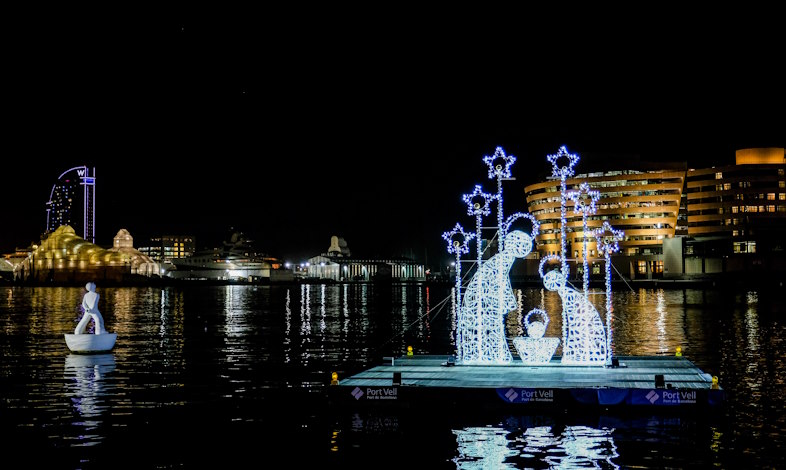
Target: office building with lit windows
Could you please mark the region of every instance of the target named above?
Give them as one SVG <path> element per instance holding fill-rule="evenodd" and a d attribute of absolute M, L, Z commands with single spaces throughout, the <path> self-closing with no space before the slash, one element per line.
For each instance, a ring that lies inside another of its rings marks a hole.
<path fill-rule="evenodd" d="M 194 255 L 196 248 L 195 236 L 189 235 L 163 235 L 158 237 L 154 237 L 150 239 L 150 243 L 146 246 L 139 248 L 139 251 L 145 254 L 154 260 L 162 263 L 169 262 L 174 259 L 186 258 Z"/>
<path fill-rule="evenodd" d="M 605 219 L 626 233 L 618 255 L 613 256 L 614 267 L 624 276 L 639 279 L 698 276 L 761 269 L 785 270 L 783 254 L 786 243 L 786 191 L 784 173 L 786 166 L 783 147 L 737 150 L 735 164 L 702 169 L 689 169 L 685 163 L 651 163 L 629 160 L 626 169 L 613 169 L 577 174 L 566 182 L 569 189 L 576 189 L 581 182 L 587 181 L 591 188 L 600 192 L 596 213 L 588 219 L 588 230 L 600 227 Z M 559 181 L 550 179 L 524 188 L 529 211 L 541 223 L 540 234 L 535 238 L 538 256 L 560 253 L 560 204 Z M 580 279 L 583 257 L 587 255 L 592 277 L 601 277 L 602 259 L 598 256 L 594 238 L 589 238 L 587 253 L 583 253 L 582 217 L 573 213 L 572 201 L 568 201 L 566 226 L 568 233 L 567 250 L 572 277 Z"/>
<path fill-rule="evenodd" d="M 758 148 L 737 151 L 735 164 L 702 169 L 689 169 L 687 173 L 686 190 L 688 236 L 674 249 L 683 253 L 683 273 L 689 274 L 701 272 L 708 273 L 726 272 L 782 270 L 786 269 L 783 260 L 786 244 L 786 161 L 783 148 Z"/>

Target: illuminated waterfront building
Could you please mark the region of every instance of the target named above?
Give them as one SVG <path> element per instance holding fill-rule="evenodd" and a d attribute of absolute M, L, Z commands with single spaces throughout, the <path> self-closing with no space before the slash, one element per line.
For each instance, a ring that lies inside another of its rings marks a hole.
<path fill-rule="evenodd" d="M 740 255 L 784 253 L 786 234 L 786 191 L 784 173 L 786 166 L 783 148 L 737 150 L 736 164 L 702 169 L 689 169 L 685 163 L 652 163 L 628 161 L 626 169 L 617 168 L 579 174 L 565 181 L 569 189 L 577 189 L 581 181 L 588 181 L 590 188 L 600 192 L 596 213 L 588 218 L 588 230 L 599 228 L 604 219 L 625 232 L 624 239 L 619 242 L 620 253 L 613 257 L 615 267 L 627 278 L 651 278 L 710 274 L 751 269 L 762 263 L 777 263 L 769 268 L 786 270 L 775 257 L 764 262 L 761 256 L 745 257 Z M 540 222 L 540 234 L 535 238 L 539 257 L 560 253 L 560 197 L 558 180 L 551 179 L 524 187 L 529 211 Z M 578 278 L 584 256 L 588 257 L 591 276 L 601 276 L 602 254 L 598 253 L 595 241 L 588 233 L 587 253 L 583 252 L 582 218 L 572 210 L 572 202 L 568 202 L 567 221 L 568 241 L 567 256 L 571 262 L 571 278 Z"/>
<path fill-rule="evenodd" d="M 783 148 L 757 148 L 737 150 L 735 164 L 702 169 L 688 169 L 686 188 L 688 238 L 681 241 L 672 241 L 674 251 L 681 252 L 684 266 L 677 264 L 674 269 L 682 268 L 684 273 L 786 270 L 783 258 L 786 250 L 786 160 Z"/>
<path fill-rule="evenodd" d="M 586 255 L 592 275 L 601 275 L 602 255 L 598 251 L 592 231 L 601 227 L 604 220 L 625 232 L 625 239 L 619 242 L 621 253 L 634 257 L 636 270 L 642 266 L 654 265 L 654 272 L 662 271 L 662 240 L 667 237 L 673 237 L 678 230 L 678 222 L 686 168 L 684 164 L 678 164 L 666 169 L 644 169 L 610 170 L 578 174 L 566 180 L 567 189 L 577 189 L 580 183 L 586 181 L 591 189 L 599 191 L 600 197 L 596 204 L 597 212 L 587 218 L 588 234 L 583 233 L 582 215 L 574 213 L 572 200 L 567 202 L 567 257 L 571 262 L 571 277 L 575 278 Z M 560 184 L 556 179 L 524 187 L 529 211 L 540 222 L 540 232 L 536 239 L 537 250 L 540 256 L 560 255 Z M 587 253 L 583 253 L 583 240 L 587 237 Z"/>
<path fill-rule="evenodd" d="M 81 283 L 89 281 L 112 281 L 117 282 L 132 280 L 134 276 L 149 276 L 158 275 L 160 265 L 133 248 L 133 239 L 126 229 L 121 229 L 114 239 L 113 247 L 108 250 L 85 240 L 77 235 L 72 227 L 63 224 L 53 232 L 45 235 L 39 245 L 35 245 L 27 258 L 14 269 L 15 279 L 23 281 L 69 283 Z"/>
<path fill-rule="evenodd" d="M 408 258 L 400 257 L 378 258 L 361 258 L 351 257 L 346 243 L 343 238 L 332 236 L 330 247 L 327 252 L 309 259 L 307 270 L 309 278 L 338 281 L 367 281 L 376 279 L 399 280 L 425 280 L 425 267 Z"/>
<path fill-rule="evenodd" d="M 54 232 L 59 226 L 68 225 L 74 227 L 84 240 L 95 243 L 95 168 L 91 176 L 89 167 L 83 166 L 78 166 L 65 171 L 58 178 L 57 182 L 53 185 L 47 205 L 47 216 L 46 233 Z"/>

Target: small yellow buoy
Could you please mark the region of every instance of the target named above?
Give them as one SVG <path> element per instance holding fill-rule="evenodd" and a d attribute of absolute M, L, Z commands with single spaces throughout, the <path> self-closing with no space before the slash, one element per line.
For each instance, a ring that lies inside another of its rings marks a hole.
<path fill-rule="evenodd" d="M 332 372 L 331 377 L 331 385 L 339 385 L 338 375 L 337 372 Z"/>
<path fill-rule="evenodd" d="M 412 346 L 408 346 L 407 349 L 407 356 L 409 357 L 413 356 L 413 350 Z"/>
<path fill-rule="evenodd" d="M 719 381 L 717 376 L 713 376 L 712 379 L 712 383 L 711 388 L 714 389 L 719 389 Z"/>
<path fill-rule="evenodd" d="M 681 357 L 682 355 L 682 350 L 680 346 L 679 345 L 676 349 L 675 357 Z"/>

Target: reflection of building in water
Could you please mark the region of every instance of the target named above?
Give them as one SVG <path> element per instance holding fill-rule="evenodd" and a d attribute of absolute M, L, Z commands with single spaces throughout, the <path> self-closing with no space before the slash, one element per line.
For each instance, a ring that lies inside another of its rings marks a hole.
<path fill-rule="evenodd" d="M 620 253 L 611 258 L 622 275 L 638 278 L 674 277 L 745 271 L 786 270 L 786 159 L 783 148 L 738 149 L 734 166 L 721 164 L 711 168 L 689 169 L 686 164 L 605 159 L 592 162 L 593 171 L 565 180 L 569 190 L 585 181 L 600 194 L 596 214 L 588 218 L 588 229 L 596 229 L 606 220 L 626 234 L 620 244 Z M 540 256 L 560 253 L 560 196 L 558 179 L 528 185 L 524 189 L 530 213 L 540 222 L 540 233 L 536 238 L 536 248 Z M 569 200 L 567 225 L 571 232 L 567 239 L 569 258 L 578 260 L 579 270 L 583 256 L 588 255 L 592 276 L 602 278 L 601 258 L 597 251 L 595 239 L 590 237 L 587 247 L 588 253 L 583 253 L 582 216 L 574 214 Z"/>
<path fill-rule="evenodd" d="M 331 244 L 327 252 L 309 259 L 308 277 L 337 281 L 347 281 L 351 280 L 366 281 L 374 279 L 386 280 L 425 280 L 424 266 L 411 259 L 403 257 L 377 258 L 367 258 L 351 257 L 349 248 L 343 238 L 332 236 Z"/>
<path fill-rule="evenodd" d="M 64 282 L 80 282 L 108 280 L 113 281 L 122 281 L 134 276 L 150 276 L 158 274 L 159 266 L 149 258 L 133 248 L 133 239 L 127 230 L 121 228 L 114 240 L 113 247 L 107 250 L 87 241 L 76 235 L 73 228 L 64 224 L 51 233 L 43 236 L 40 245 L 34 245 L 31 254 L 15 268 L 15 279 L 22 280 Z"/>
<path fill-rule="evenodd" d="M 64 374 L 66 379 L 67 395 L 71 397 L 75 408 L 82 417 L 97 417 L 107 408 L 102 399 L 109 391 L 105 381 L 106 375 L 115 370 L 115 363 L 113 354 L 86 355 L 70 354 L 66 357 Z"/>
<path fill-rule="evenodd" d="M 456 435 L 458 456 L 454 460 L 458 468 L 517 468 L 528 459 L 535 459 L 539 465 L 526 465 L 526 467 L 540 467 L 545 463 L 551 468 L 620 468 L 611 460 L 619 456 L 612 434 L 614 429 L 597 429 L 585 426 L 567 426 L 561 434 L 555 436 L 551 426 L 528 427 L 521 432 L 514 432 L 498 427 L 472 427 L 452 431 Z"/>

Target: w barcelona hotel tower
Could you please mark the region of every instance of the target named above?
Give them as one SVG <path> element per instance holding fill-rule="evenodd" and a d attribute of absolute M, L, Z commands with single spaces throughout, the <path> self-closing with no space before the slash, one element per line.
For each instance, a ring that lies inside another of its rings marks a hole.
<path fill-rule="evenodd" d="M 46 230 L 49 234 L 62 225 L 70 225 L 85 240 L 95 244 L 95 169 L 91 170 L 86 166 L 78 166 L 67 170 L 60 175 L 52 188 L 47 206 L 47 216 Z"/>

